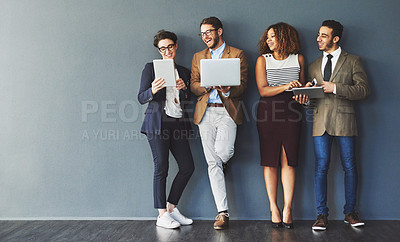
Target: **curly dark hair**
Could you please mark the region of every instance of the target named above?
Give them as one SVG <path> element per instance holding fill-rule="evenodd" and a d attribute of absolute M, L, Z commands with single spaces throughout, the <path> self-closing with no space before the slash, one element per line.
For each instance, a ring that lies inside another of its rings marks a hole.
<path fill-rule="evenodd" d="M 270 26 L 266 29 L 264 33 L 260 39 L 258 44 L 259 48 L 259 54 L 273 53 L 272 52 L 266 42 L 268 37 L 267 34 L 270 29 L 273 29 L 275 33 L 275 37 L 277 41 L 277 47 L 276 52 L 281 55 L 298 54 L 300 51 L 300 41 L 298 33 L 294 27 L 288 24 L 283 22 L 278 23 Z"/>
<path fill-rule="evenodd" d="M 164 39 L 169 39 L 171 40 L 176 44 L 178 38 L 177 37 L 175 33 L 167 31 L 163 29 L 161 31 L 160 29 L 154 37 L 154 41 L 153 44 L 157 49 L 159 41 L 163 40 Z"/>
<path fill-rule="evenodd" d="M 332 29 L 332 38 L 336 36 L 340 37 L 339 38 L 338 44 L 342 36 L 343 30 L 343 26 L 340 22 L 333 20 L 325 20 L 324 22 L 323 20 L 322 26 L 324 26 Z"/>

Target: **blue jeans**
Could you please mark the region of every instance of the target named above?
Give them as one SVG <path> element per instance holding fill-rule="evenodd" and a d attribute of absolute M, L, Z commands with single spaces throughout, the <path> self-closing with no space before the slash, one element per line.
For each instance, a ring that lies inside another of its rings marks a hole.
<path fill-rule="evenodd" d="M 316 198 L 317 213 L 327 215 L 329 210 L 327 206 L 327 177 L 329 166 L 332 141 L 334 137 L 340 149 L 340 153 L 343 169 L 345 173 L 344 186 L 345 184 L 345 199 L 346 203 L 344 207 L 344 214 L 349 213 L 355 210 L 357 183 L 357 173 L 354 152 L 355 137 L 351 136 L 331 136 L 325 132 L 322 136 L 313 136 L 315 154 L 316 160 L 315 167 L 314 186 Z"/>

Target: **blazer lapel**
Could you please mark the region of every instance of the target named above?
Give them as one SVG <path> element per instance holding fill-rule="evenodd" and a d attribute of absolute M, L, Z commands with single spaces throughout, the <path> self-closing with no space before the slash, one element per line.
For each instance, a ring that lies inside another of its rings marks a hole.
<path fill-rule="evenodd" d="M 330 79 L 330 81 L 333 81 L 335 77 L 344 63 L 347 57 L 347 53 L 346 52 L 342 50 L 342 53 L 341 53 L 337 62 L 334 70 Z"/>
<path fill-rule="evenodd" d="M 318 82 L 319 80 L 323 81 L 323 75 L 321 70 L 322 60 L 323 56 L 322 56 L 317 60 L 317 64 L 316 62 L 315 68 L 318 68 L 313 72 L 317 75 L 316 76 L 312 77 L 316 79 L 318 84 L 322 84 Z"/>
<path fill-rule="evenodd" d="M 181 77 L 184 81 L 186 79 L 186 75 L 185 77 L 182 69 L 179 65 L 176 65 L 176 68 L 178 72 L 180 79 Z"/>
<path fill-rule="evenodd" d="M 230 47 L 227 45 L 226 45 L 224 50 L 221 56 L 221 58 L 229 58 L 230 56 Z"/>
<path fill-rule="evenodd" d="M 204 55 L 204 59 L 211 59 L 211 53 L 209 49 L 207 49 L 209 48 L 205 49 Z"/>

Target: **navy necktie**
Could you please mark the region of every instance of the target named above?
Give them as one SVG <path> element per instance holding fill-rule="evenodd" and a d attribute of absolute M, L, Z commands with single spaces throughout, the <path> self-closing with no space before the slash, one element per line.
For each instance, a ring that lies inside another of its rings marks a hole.
<path fill-rule="evenodd" d="M 332 63 L 331 59 L 334 57 L 330 54 L 328 54 L 327 57 L 328 59 L 324 69 L 324 81 L 328 82 L 330 79 L 332 72 Z"/>

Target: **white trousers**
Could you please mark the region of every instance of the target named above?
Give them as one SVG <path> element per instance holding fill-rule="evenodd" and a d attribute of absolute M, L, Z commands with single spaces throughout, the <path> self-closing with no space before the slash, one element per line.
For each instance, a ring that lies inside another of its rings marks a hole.
<path fill-rule="evenodd" d="M 205 156 L 208 166 L 208 173 L 212 191 L 218 212 L 228 210 L 228 206 L 226 192 L 225 180 L 222 165 L 222 163 L 227 163 L 234 153 L 234 145 L 236 137 L 237 126 L 224 107 L 208 107 L 201 121 L 198 126 L 199 128 L 202 144 Z"/>

